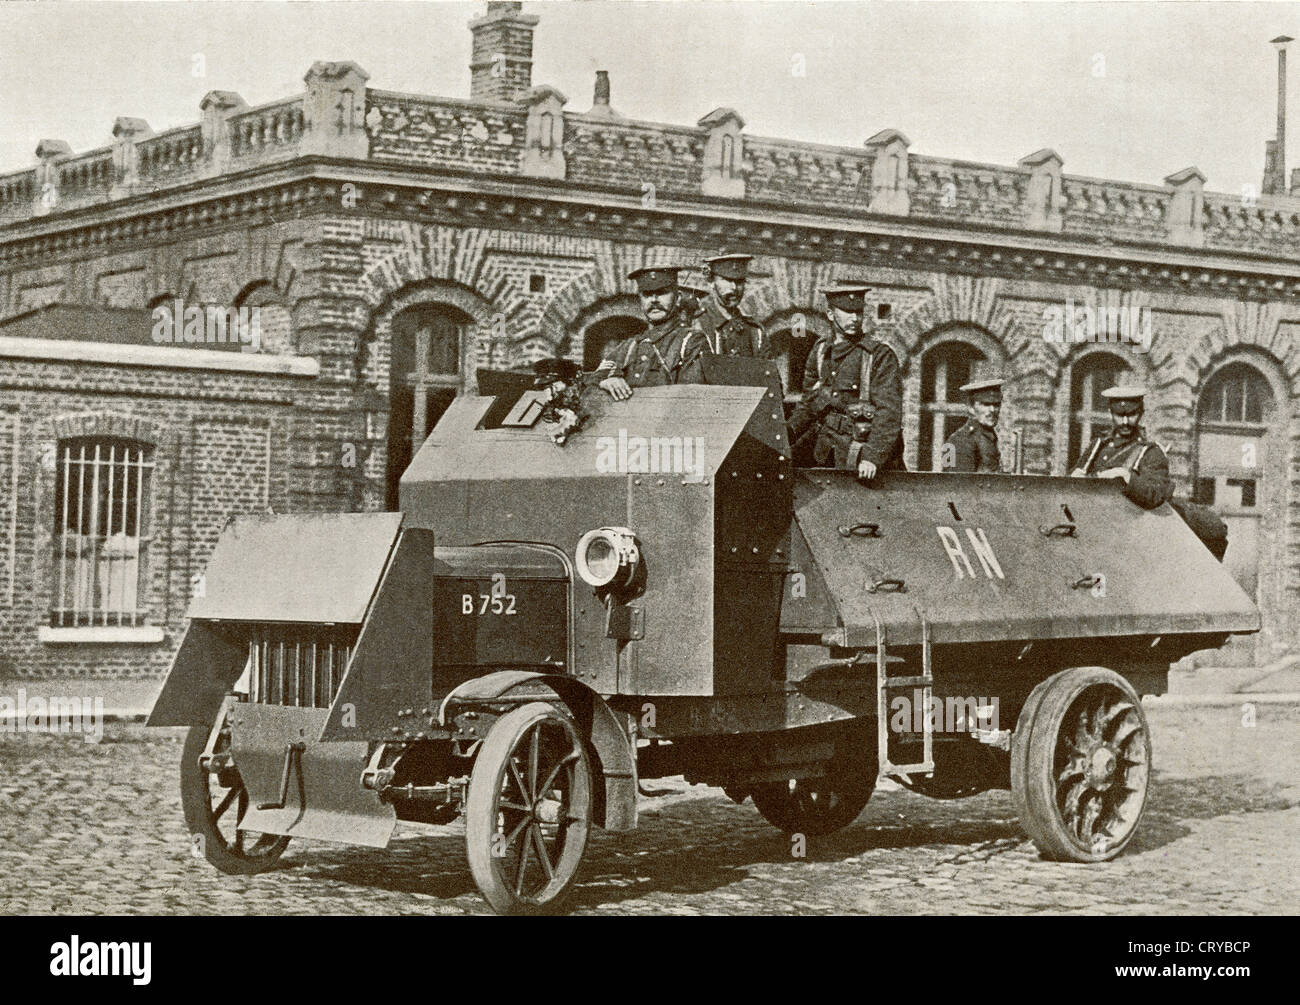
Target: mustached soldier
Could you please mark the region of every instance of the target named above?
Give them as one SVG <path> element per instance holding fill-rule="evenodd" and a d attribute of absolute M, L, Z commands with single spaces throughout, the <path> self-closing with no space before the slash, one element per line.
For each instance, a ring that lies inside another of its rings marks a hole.
<path fill-rule="evenodd" d="M 1103 391 L 1102 396 L 1109 400 L 1113 426 L 1109 433 L 1094 438 L 1071 473 L 1075 477 L 1120 478 L 1124 483 L 1123 494 L 1144 509 L 1154 509 L 1172 497 L 1172 490 L 1168 461 L 1162 449 L 1156 444 L 1148 440 L 1140 424 L 1144 411 L 1144 389 L 1136 386 L 1119 386 Z"/>
<path fill-rule="evenodd" d="M 699 300 L 699 310 L 692 323 L 693 329 L 702 335 L 712 353 L 721 356 L 770 357 L 770 345 L 765 341 L 762 327 L 740 311 L 748 275 L 748 269 L 752 256 L 727 252 L 704 260 L 709 270 L 708 292 Z"/>
<path fill-rule="evenodd" d="M 1002 379 L 990 375 L 977 363 L 971 375 L 972 379 L 959 389 L 969 395 L 970 419 L 945 441 L 942 453 L 942 466 L 944 471 L 963 472 L 1001 472 L 1001 460 L 996 427 L 1002 403 Z"/>
<path fill-rule="evenodd" d="M 856 470 L 860 481 L 869 482 L 881 471 L 906 469 L 903 459 L 901 371 L 897 357 L 888 345 L 864 335 L 862 317 L 868 285 L 841 281 L 823 288 L 833 334 L 820 340 L 811 351 L 805 368 L 803 397 L 790 416 L 791 438 L 797 449 L 801 440 L 815 436 L 813 458 L 816 465 Z"/>
<path fill-rule="evenodd" d="M 600 387 L 618 401 L 631 398 L 632 388 L 678 383 L 683 367 L 693 361 L 686 352 L 699 353 L 686 344 L 692 329 L 682 309 L 678 280 L 679 265 L 638 268 L 627 276 L 637 284 L 642 310 L 648 324 L 647 332 L 607 345 L 595 375 Z"/>

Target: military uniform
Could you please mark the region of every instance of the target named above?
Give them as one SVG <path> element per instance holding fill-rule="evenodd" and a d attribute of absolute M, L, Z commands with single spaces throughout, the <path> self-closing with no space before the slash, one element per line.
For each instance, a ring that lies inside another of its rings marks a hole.
<path fill-rule="evenodd" d="M 770 358 L 770 346 L 765 339 L 762 326 L 740 312 L 731 313 L 720 303 L 715 293 L 711 291 L 700 302 L 700 309 L 693 322 L 694 329 L 701 334 L 713 353 L 722 356 L 739 356 L 763 358 Z"/>
<path fill-rule="evenodd" d="M 958 472 L 1002 472 L 997 432 L 987 428 L 971 419 L 951 435 L 946 442 L 943 457 L 944 470 Z"/>
<path fill-rule="evenodd" d="M 971 418 L 947 439 L 942 454 L 942 470 L 956 472 L 1002 472 L 997 430 L 984 425 L 972 414 Z M 1001 407 L 1003 379 L 989 375 L 987 361 L 981 361 L 973 368 L 970 381 L 959 389 L 968 394 L 973 414 L 977 405 Z M 988 413 L 995 424 L 998 412 Z"/>
<path fill-rule="evenodd" d="M 632 387 L 658 386 L 678 383 L 684 366 L 698 356 L 698 348 L 692 349 L 691 355 L 686 354 L 692 329 L 679 309 L 661 324 L 650 326 L 646 333 L 608 344 L 596 373 L 598 381 L 619 375 Z M 692 346 L 698 346 L 693 339 Z"/>
<path fill-rule="evenodd" d="M 770 358 L 770 345 L 766 344 L 762 327 L 737 309 L 733 311 L 722 304 L 711 283 L 704 296 L 699 298 L 699 309 L 694 318 L 693 327 L 702 337 L 710 352 L 717 355 Z M 742 297 L 752 256 L 725 251 L 704 260 L 711 278 L 721 277 L 734 283 L 738 294 Z"/>
<path fill-rule="evenodd" d="M 1130 479 L 1123 489 L 1123 494 L 1144 509 L 1154 509 L 1173 497 L 1168 461 L 1162 449 L 1147 439 L 1140 425 L 1133 434 L 1126 434 L 1117 428 L 1105 435 L 1094 438 L 1074 468 L 1093 478 L 1109 468 L 1122 468 L 1130 471 Z M 1112 409 L 1134 408 L 1133 414 L 1140 410 L 1143 392 L 1140 388 L 1120 387 L 1103 391 L 1103 396 L 1112 400 Z"/>
<path fill-rule="evenodd" d="M 792 443 L 815 434 L 813 457 L 816 465 L 856 469 L 861 459 L 875 464 L 878 470 L 905 470 L 903 437 L 901 431 L 902 403 L 901 370 L 896 356 L 889 346 L 866 337 L 858 341 L 835 342 L 825 337 L 810 352 L 805 370 L 802 399 L 790 417 Z"/>

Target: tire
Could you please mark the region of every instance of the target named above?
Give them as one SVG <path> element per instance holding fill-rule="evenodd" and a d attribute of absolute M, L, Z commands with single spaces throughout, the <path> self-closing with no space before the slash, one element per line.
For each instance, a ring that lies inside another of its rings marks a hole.
<path fill-rule="evenodd" d="M 1012 793 L 1021 824 L 1044 858 L 1085 863 L 1105 861 L 1119 855 L 1135 835 L 1147 800 L 1151 763 L 1150 735 L 1139 696 L 1125 679 L 1107 668 L 1074 668 L 1057 674 L 1035 687 L 1020 714 L 1012 741 Z"/>
<path fill-rule="evenodd" d="M 534 702 L 508 712 L 492 726 L 479 751 L 472 770 L 466 806 L 466 849 L 471 872 L 478 888 L 493 910 L 500 914 L 542 914 L 557 910 L 570 890 L 580 866 L 591 827 L 593 808 L 593 772 L 585 744 L 568 712 L 546 702 Z"/>
<path fill-rule="evenodd" d="M 249 803 L 247 791 L 233 763 L 215 775 L 199 766 L 199 757 L 204 752 L 211 728 L 194 726 L 189 729 L 183 748 L 180 770 L 182 808 L 194 851 L 223 873 L 238 875 L 258 874 L 274 867 L 290 842 L 290 837 L 242 830 L 237 827 Z M 230 740 L 228 727 L 223 723 L 214 753 L 228 753 Z M 220 715 L 225 718 L 227 708 L 223 705 Z"/>
<path fill-rule="evenodd" d="M 751 794 L 756 808 L 769 823 L 788 834 L 803 834 L 807 836 L 824 836 L 840 830 L 854 822 L 870 800 L 877 779 L 877 762 L 875 748 L 865 735 L 849 741 L 854 745 L 846 750 L 837 750 L 829 766 L 828 774 L 819 778 L 798 779 L 755 785 Z"/>

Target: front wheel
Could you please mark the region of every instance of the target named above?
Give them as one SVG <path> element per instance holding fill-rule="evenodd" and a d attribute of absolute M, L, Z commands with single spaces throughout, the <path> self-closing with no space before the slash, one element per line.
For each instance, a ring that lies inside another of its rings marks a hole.
<path fill-rule="evenodd" d="M 1065 861 L 1098 862 L 1116 857 L 1133 837 L 1145 807 L 1151 764 L 1149 732 L 1139 696 L 1123 677 L 1105 668 L 1093 667 L 1066 670 L 1037 685 L 1022 710 L 1011 744 L 1011 790 L 1022 826 L 1045 858 Z"/>
<path fill-rule="evenodd" d="M 573 883 L 583 856 L 592 820 L 593 774 L 586 747 L 570 715 L 547 702 L 533 702 L 505 714 L 492 726 L 474 762 L 466 805 L 466 844 L 470 870 L 481 893 L 495 911 L 502 914 L 538 914 L 555 908 Z"/>
<path fill-rule="evenodd" d="M 193 854 L 202 856 L 219 871 L 229 874 L 256 874 L 272 868 L 286 849 L 290 837 L 244 830 L 239 827 L 249 803 L 249 796 L 238 770 L 230 759 L 230 731 L 226 708 L 223 704 L 217 738 L 213 750 L 214 759 L 224 765 L 214 774 L 199 764 L 205 750 L 211 730 L 207 727 L 193 726 L 188 731 L 181 758 L 181 792 L 183 813 L 191 836 Z"/>
<path fill-rule="evenodd" d="M 876 752 L 870 736 L 864 732 L 840 741 L 823 777 L 799 779 L 756 785 L 752 792 L 753 803 L 767 821 L 787 833 L 821 836 L 840 830 L 852 823 L 866 806 L 874 790 L 877 776 Z"/>

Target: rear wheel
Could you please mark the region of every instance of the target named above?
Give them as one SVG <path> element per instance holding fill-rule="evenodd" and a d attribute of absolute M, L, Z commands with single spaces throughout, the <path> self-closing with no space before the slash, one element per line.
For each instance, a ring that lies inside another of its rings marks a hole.
<path fill-rule="evenodd" d="M 191 836 L 193 854 L 202 856 L 221 872 L 231 874 L 256 874 L 272 868 L 281 856 L 290 841 L 290 837 L 243 830 L 239 826 L 249 803 L 248 793 L 237 768 L 230 759 L 230 732 L 226 706 L 222 705 L 220 730 L 213 751 L 215 763 L 224 764 L 215 774 L 200 765 L 200 756 L 204 753 L 211 730 L 207 727 L 190 727 L 186 738 L 181 759 L 181 792 L 184 817 Z"/>
<path fill-rule="evenodd" d="M 1081 862 L 1103 862 L 1119 854 L 1135 834 L 1146 803 L 1151 762 L 1149 731 L 1139 696 L 1125 679 L 1110 670 L 1095 667 L 1066 670 L 1035 687 L 1020 715 L 1012 742 L 1012 793 L 1022 825 L 1045 858 Z"/>
<path fill-rule="evenodd" d="M 754 785 L 752 796 L 755 806 L 767 821 L 787 833 L 820 836 L 830 834 L 851 824 L 866 806 L 874 790 L 877 774 L 875 750 L 865 735 L 851 739 L 849 747 L 837 749 L 825 776 Z"/>
<path fill-rule="evenodd" d="M 591 826 L 593 774 L 586 748 L 570 715 L 550 704 L 536 701 L 505 714 L 492 726 L 474 762 L 466 807 L 467 856 L 476 885 L 494 910 L 503 914 L 535 914 L 554 909 L 568 891 L 578 872 Z"/>

